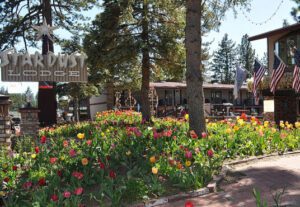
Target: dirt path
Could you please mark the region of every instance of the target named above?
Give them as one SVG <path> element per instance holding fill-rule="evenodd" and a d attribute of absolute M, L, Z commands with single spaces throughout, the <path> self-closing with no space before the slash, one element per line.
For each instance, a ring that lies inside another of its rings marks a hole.
<path fill-rule="evenodd" d="M 229 173 L 220 186 L 219 192 L 200 197 L 189 199 L 194 205 L 196 207 L 256 207 L 255 200 L 252 194 L 253 188 L 259 189 L 262 195 L 268 202 L 268 206 L 272 206 L 274 203 L 272 196 L 277 192 L 282 191 L 285 187 L 285 192 L 282 198 L 282 206 L 300 207 L 300 154 L 293 155 L 287 155 L 280 157 L 265 158 L 261 160 L 245 164 L 236 165 L 231 173 Z M 162 205 L 159 207 L 184 207 L 186 200 L 174 203 L 170 203 L 166 205 Z"/>

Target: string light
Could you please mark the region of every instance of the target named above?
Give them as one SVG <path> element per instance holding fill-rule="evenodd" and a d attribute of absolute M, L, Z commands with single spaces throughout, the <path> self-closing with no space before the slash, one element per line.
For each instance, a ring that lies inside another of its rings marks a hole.
<path fill-rule="evenodd" d="M 246 18 L 247 21 L 254 25 L 262 25 L 267 23 L 276 15 L 284 1 L 285 0 L 281 0 L 279 4 L 276 9 L 270 17 L 263 21 L 259 22 L 255 22 L 251 20 L 249 16 L 247 16 L 247 15 L 243 9 L 241 7 L 240 10 L 245 18 Z"/>

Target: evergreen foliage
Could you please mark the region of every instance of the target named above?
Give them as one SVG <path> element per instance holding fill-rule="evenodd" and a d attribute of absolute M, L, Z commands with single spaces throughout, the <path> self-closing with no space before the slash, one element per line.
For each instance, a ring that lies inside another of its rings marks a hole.
<path fill-rule="evenodd" d="M 228 38 L 228 34 L 225 34 L 220 43 L 219 44 L 219 48 L 216 52 L 215 50 L 213 57 L 211 70 L 213 74 L 212 75 L 212 82 L 216 82 L 226 84 L 230 84 L 234 83 L 234 79 L 235 71 L 237 60 L 237 55 L 235 43 L 230 39 Z"/>
<path fill-rule="evenodd" d="M 243 68 L 248 72 L 247 77 L 248 78 L 250 78 L 252 76 L 253 72 L 253 67 L 255 56 L 255 50 L 253 49 L 252 48 L 251 42 L 247 39 L 250 37 L 246 34 L 242 37 L 241 43 L 238 47 L 238 57 L 240 65 Z"/>
<path fill-rule="evenodd" d="M 291 0 L 293 1 L 298 5 L 294 7 L 293 6 L 291 13 L 291 14 L 296 22 L 299 22 L 300 20 L 299 12 L 300 10 L 300 0 Z"/>
<path fill-rule="evenodd" d="M 105 0 L 103 3 L 103 12 L 97 16 L 93 22 L 89 33 L 86 37 L 84 43 L 89 59 L 92 77 L 97 81 L 116 82 L 120 84 L 134 87 L 141 85 L 142 114 L 144 119 L 149 120 L 150 116 L 150 107 L 148 97 L 150 80 L 182 80 L 183 72 L 185 64 L 184 58 L 185 54 L 183 42 L 184 34 L 184 9 L 182 2 L 174 0 L 157 1 L 155 0 L 137 0 L 133 1 L 117 0 Z"/>
<path fill-rule="evenodd" d="M 97 2 L 97 0 L 48 0 L 11 0 L 7 1 L 0 1 L 0 51 L 10 47 L 13 47 L 22 40 L 25 50 L 27 50 L 29 46 L 36 46 L 36 43 L 34 35 L 35 33 L 32 26 L 41 24 L 47 12 L 51 11 L 51 18 L 52 22 L 48 21 L 49 24 L 53 24 L 68 30 L 70 32 L 78 35 L 80 30 L 84 29 L 83 21 L 89 19 L 80 12 L 91 9 Z M 50 8 L 45 9 L 44 6 L 49 6 Z"/>

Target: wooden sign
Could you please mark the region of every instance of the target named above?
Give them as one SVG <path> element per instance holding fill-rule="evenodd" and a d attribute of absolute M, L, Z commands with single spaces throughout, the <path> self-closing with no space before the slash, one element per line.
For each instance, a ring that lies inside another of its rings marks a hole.
<path fill-rule="evenodd" d="M 264 100 L 263 104 L 264 112 L 274 112 L 274 100 Z"/>
<path fill-rule="evenodd" d="M 24 54 L 14 53 L 9 54 L 11 50 L 7 50 L 1 53 L 0 52 L 1 62 L 1 77 L 2 81 L 19 82 L 38 82 L 42 81 L 63 82 L 87 82 L 87 67 L 85 61 L 87 57 L 83 55 L 75 53 L 69 55 L 65 54 L 60 54 L 56 55 L 50 51 L 47 55 L 42 55 L 37 52 L 35 54 L 31 55 L 27 53 Z"/>

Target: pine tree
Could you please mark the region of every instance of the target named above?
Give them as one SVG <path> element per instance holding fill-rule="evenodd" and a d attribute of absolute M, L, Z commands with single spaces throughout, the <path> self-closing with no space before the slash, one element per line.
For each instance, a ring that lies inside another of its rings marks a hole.
<path fill-rule="evenodd" d="M 228 38 L 228 34 L 225 34 L 220 43 L 219 44 L 219 48 L 218 50 L 214 52 L 213 59 L 211 67 L 211 70 L 213 74 L 212 77 L 212 82 L 217 82 L 227 84 L 232 84 L 234 81 L 234 77 L 236 65 L 236 54 L 237 56 L 235 44 L 232 40 Z"/>
<path fill-rule="evenodd" d="M 293 1 L 298 5 L 294 7 L 293 6 L 291 13 L 291 14 L 296 22 L 299 22 L 300 20 L 299 12 L 300 10 L 300 0 L 291 0 Z"/>
<path fill-rule="evenodd" d="M 88 19 L 82 15 L 81 11 L 90 9 L 96 4 L 97 0 L 52 0 L 54 1 L 46 0 L 10 0 L 8 1 L 1 1 L 0 6 L 0 50 L 16 46 L 21 40 L 24 44 L 26 52 L 29 46 L 36 46 L 36 42 L 34 36 L 35 32 L 32 26 L 41 24 L 44 18 L 47 18 L 47 23 L 51 25 L 53 24 L 65 29 L 74 34 L 78 35 L 80 30 L 83 28 L 82 21 Z M 79 19 L 82 22 L 78 22 Z"/>
<path fill-rule="evenodd" d="M 239 62 L 242 67 L 248 72 L 247 77 L 248 78 L 250 78 L 253 73 L 253 67 L 255 56 L 255 50 L 251 48 L 253 47 L 248 39 L 249 37 L 246 33 L 242 38 L 241 43 L 238 47 L 239 57 Z"/>
<path fill-rule="evenodd" d="M 183 6 L 179 1 L 173 0 L 158 1 L 154 0 L 139 0 L 133 1 L 115 0 L 116 1 L 107 0 L 103 2 L 103 13 L 97 16 L 92 25 L 91 30 L 85 39 L 85 49 L 89 57 L 91 71 L 95 78 L 104 73 L 111 82 L 116 76 L 120 81 L 121 75 L 132 75 L 131 80 L 142 77 L 141 84 L 141 102 L 143 119 L 150 121 L 149 86 L 150 80 L 165 78 L 167 76 L 175 79 L 183 75 L 184 63 L 184 48 L 183 44 L 184 30 L 184 11 Z M 137 71 L 140 75 L 135 75 Z"/>

